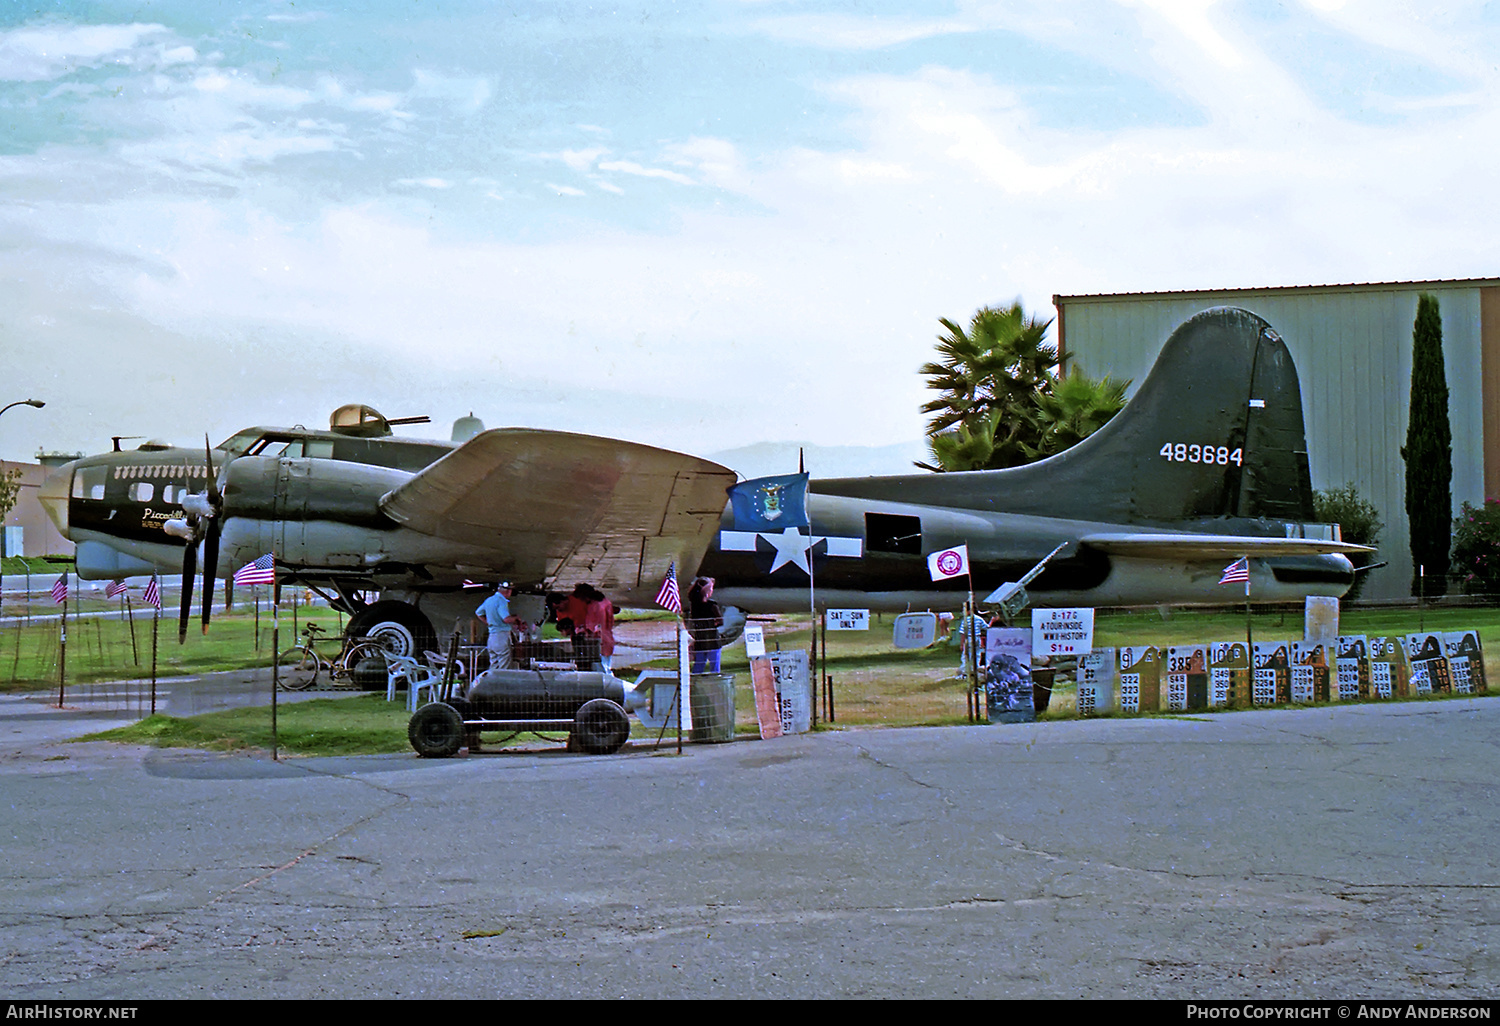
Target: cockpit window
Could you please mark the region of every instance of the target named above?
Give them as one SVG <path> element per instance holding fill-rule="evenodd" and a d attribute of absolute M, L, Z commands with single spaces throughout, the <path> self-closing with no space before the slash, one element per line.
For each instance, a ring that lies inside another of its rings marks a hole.
<path fill-rule="evenodd" d="M 261 432 L 253 430 L 247 430 L 239 432 L 220 444 L 217 448 L 226 452 L 229 456 L 234 457 L 244 454 L 257 439 L 261 438 Z"/>
<path fill-rule="evenodd" d="M 105 499 L 105 486 L 110 467 L 105 466 L 91 466 L 78 469 L 73 476 L 72 497 L 99 500 Z"/>
<path fill-rule="evenodd" d="M 332 440 L 326 439 L 297 439 L 288 443 L 277 455 L 286 458 L 296 458 L 303 457 L 325 459 L 332 459 L 334 454 L 334 444 Z"/>

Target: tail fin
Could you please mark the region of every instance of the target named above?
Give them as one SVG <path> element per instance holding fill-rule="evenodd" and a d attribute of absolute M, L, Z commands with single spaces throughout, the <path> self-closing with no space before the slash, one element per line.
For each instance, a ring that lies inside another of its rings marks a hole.
<path fill-rule="evenodd" d="M 1144 381 L 1122 411 L 1099 431 L 1062 454 L 1031 465 L 1006 470 L 812 482 L 814 492 L 1003 512 L 1125 523 L 1157 523 L 1223 517 L 1308 521 L 1314 518 L 1299 382 L 1290 354 L 1280 336 L 1262 318 L 1239 308 L 1214 308 L 1190 318 L 1172 333 Z"/>

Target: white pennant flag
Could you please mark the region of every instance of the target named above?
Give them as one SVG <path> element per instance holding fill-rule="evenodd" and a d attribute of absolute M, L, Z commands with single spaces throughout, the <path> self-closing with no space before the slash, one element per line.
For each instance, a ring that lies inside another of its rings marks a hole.
<path fill-rule="evenodd" d="M 927 559 L 932 580 L 939 581 L 969 574 L 969 564 L 966 544 L 929 554 Z"/>

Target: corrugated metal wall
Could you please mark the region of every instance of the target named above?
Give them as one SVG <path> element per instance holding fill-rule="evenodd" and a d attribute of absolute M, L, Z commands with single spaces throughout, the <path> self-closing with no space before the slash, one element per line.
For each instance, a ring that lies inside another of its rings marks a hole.
<path fill-rule="evenodd" d="M 1455 516 L 1462 502 L 1482 503 L 1485 496 L 1481 290 L 1496 281 L 1478 281 L 1117 296 L 1057 296 L 1064 345 L 1073 362 L 1095 377 L 1107 373 L 1141 382 L 1170 332 L 1193 314 L 1215 306 L 1242 306 L 1267 320 L 1286 341 L 1300 375 L 1313 487 L 1322 489 L 1351 482 L 1379 509 L 1384 524 L 1379 555 L 1392 565 L 1372 574 L 1363 595 L 1372 599 L 1408 596 L 1411 571 L 1401 449 L 1405 441 L 1412 354 L 1412 330 L 1419 293 L 1430 292 L 1440 300 L 1453 446 L 1453 508 Z"/>

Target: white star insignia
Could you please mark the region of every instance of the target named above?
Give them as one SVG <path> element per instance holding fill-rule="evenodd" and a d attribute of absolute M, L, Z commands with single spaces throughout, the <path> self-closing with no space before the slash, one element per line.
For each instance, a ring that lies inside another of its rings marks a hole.
<path fill-rule="evenodd" d="M 775 547 L 776 555 L 769 573 L 774 573 L 783 566 L 789 564 L 795 565 L 805 573 L 809 573 L 808 552 L 821 538 L 801 535 L 796 528 L 788 528 L 779 534 L 762 532 L 758 535 L 765 539 Z"/>
<path fill-rule="evenodd" d="M 820 556 L 860 558 L 863 554 L 863 539 L 856 537 L 802 535 L 798 529 L 789 527 L 780 532 L 762 532 L 720 531 L 720 547 L 722 551 L 745 552 L 756 553 L 758 539 L 763 539 L 774 547 L 776 554 L 769 572 L 773 573 L 789 563 L 810 574 L 810 551 L 821 545 Z"/>

